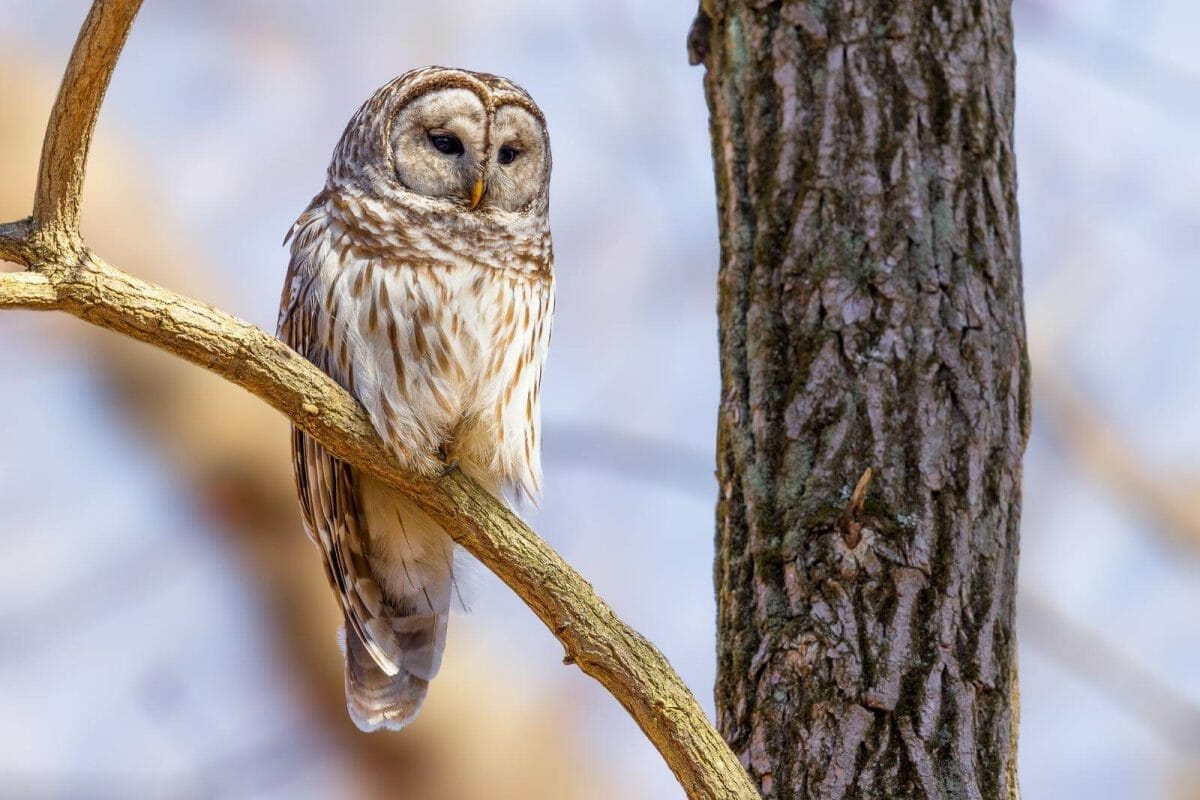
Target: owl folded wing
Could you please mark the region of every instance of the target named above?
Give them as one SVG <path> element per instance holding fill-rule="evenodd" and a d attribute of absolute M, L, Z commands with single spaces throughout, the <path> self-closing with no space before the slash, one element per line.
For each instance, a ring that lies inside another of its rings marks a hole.
<path fill-rule="evenodd" d="M 351 468 L 345 463 L 333 457 L 317 442 L 300 429 L 293 426 L 292 441 L 293 464 L 306 532 L 322 552 L 326 577 L 339 599 L 348 625 L 364 644 L 375 662 L 387 675 L 397 675 L 402 661 L 400 641 L 390 622 L 399 613 L 389 606 L 370 568 L 365 551 L 367 537 L 361 521 Z M 319 331 L 313 276 L 297 258 L 290 264 L 281 302 L 278 335 L 286 343 L 311 362 L 336 379 L 330 368 L 331 360 Z"/>

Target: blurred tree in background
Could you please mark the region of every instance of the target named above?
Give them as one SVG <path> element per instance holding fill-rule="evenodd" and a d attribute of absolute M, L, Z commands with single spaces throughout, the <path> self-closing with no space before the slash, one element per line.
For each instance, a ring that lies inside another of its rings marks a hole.
<path fill-rule="evenodd" d="M 903 4 L 704 2 L 689 40 L 692 61 L 705 63 L 721 230 L 719 297 L 722 386 L 718 440 L 718 719 L 723 733 L 768 798 L 1014 797 L 1016 740 L 1014 610 L 1023 453 L 1030 423 L 1013 148 L 1013 51 L 1009 4 L 1000 0 L 948 0 Z"/>

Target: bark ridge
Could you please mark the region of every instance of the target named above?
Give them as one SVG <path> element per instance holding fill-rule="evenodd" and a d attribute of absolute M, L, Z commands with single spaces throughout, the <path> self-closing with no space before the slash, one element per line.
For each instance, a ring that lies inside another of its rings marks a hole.
<path fill-rule="evenodd" d="M 704 2 L 688 41 L 691 58 L 705 63 L 721 224 L 720 316 L 722 392 L 718 433 L 717 589 L 719 639 L 716 695 L 719 728 L 767 798 L 1015 798 L 1016 702 L 1014 615 L 1022 456 L 1030 422 L 1013 149 L 1013 51 L 1009 4 L 998 0 Z M 863 495 L 851 497 L 868 467 Z"/>

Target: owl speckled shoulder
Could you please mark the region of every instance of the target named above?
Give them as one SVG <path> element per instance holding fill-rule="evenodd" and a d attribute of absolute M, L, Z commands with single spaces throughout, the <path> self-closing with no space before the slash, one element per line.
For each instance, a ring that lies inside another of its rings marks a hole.
<path fill-rule="evenodd" d="M 495 75 L 438 67 L 413 70 L 382 86 L 354 115 L 334 150 L 324 186 L 288 233 L 291 255 L 280 312 L 280 337 L 343 385 L 364 405 L 377 431 L 402 463 L 429 474 L 456 465 L 499 498 L 506 493 L 535 500 L 541 495 L 540 389 L 554 309 L 553 250 L 549 222 L 550 145 L 544 114 L 520 85 Z M 415 717 L 440 666 L 455 580 L 453 541 L 406 497 L 337 461 L 302 431 L 293 429 L 293 463 L 306 529 L 325 557 L 327 575 L 343 610 L 347 706 L 361 729 L 401 728 Z"/>

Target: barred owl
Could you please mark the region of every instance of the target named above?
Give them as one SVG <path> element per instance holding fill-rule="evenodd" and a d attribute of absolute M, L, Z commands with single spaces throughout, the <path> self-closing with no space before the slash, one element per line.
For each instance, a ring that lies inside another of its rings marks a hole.
<path fill-rule="evenodd" d="M 549 144 L 543 113 L 523 89 L 503 77 L 433 66 L 408 72 L 379 89 L 352 118 L 333 154 L 325 185 L 290 230 L 291 258 L 281 301 L 279 336 L 361 401 L 378 433 L 402 463 L 427 475 L 457 466 L 499 498 L 506 492 L 535 499 L 540 495 L 539 393 L 553 315 L 552 246 L 548 222 Z M 363 730 L 400 729 L 416 716 L 441 662 L 455 581 L 454 544 L 435 522 L 401 494 L 332 457 L 302 430 L 292 429 L 294 471 L 307 532 L 323 553 L 325 572 L 343 611 L 346 696 L 351 719 Z"/>

